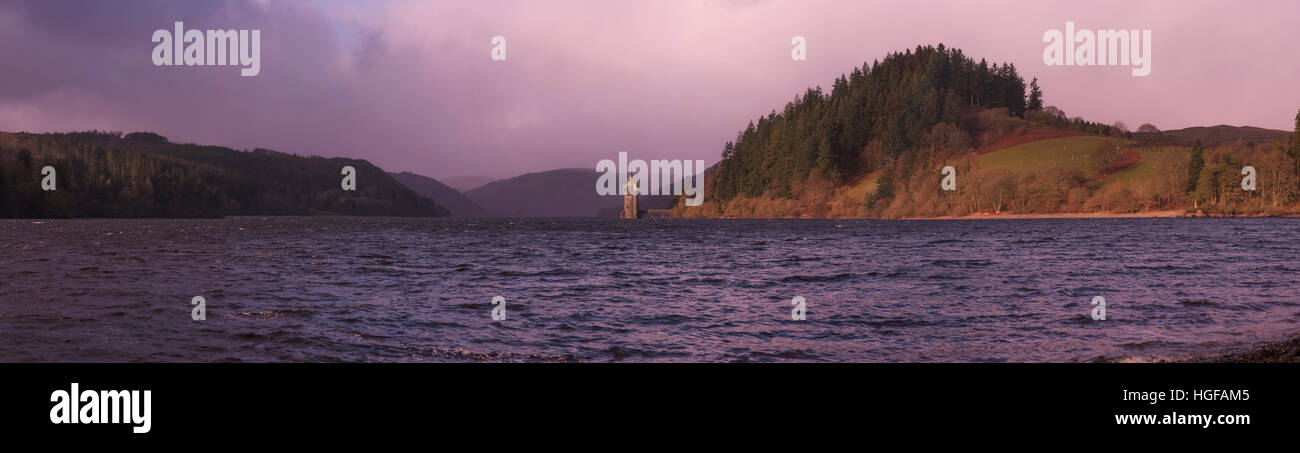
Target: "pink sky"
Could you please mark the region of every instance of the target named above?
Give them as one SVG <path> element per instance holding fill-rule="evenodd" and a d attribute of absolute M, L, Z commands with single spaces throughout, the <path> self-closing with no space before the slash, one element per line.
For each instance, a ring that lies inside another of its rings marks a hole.
<path fill-rule="evenodd" d="M 564 167 L 594 168 L 595 162 L 628 151 L 633 158 L 702 159 L 715 164 L 723 144 L 750 120 L 780 107 L 808 86 L 829 87 L 836 76 L 892 52 L 938 42 L 991 62 L 1012 61 L 1026 78 L 1039 77 L 1048 104 L 1096 122 L 1152 123 L 1163 129 L 1216 124 L 1247 125 L 1290 130 L 1300 102 L 1300 61 L 1293 48 L 1300 39 L 1300 2 L 1274 1 L 1032 1 L 463 1 L 317 2 L 233 0 L 225 2 L 113 2 L 104 8 L 64 2 L 20 2 L 0 7 L 0 75 L 0 130 L 61 131 L 78 129 L 153 130 L 179 141 L 247 148 L 265 147 L 293 153 L 366 158 L 391 171 L 409 170 L 432 176 L 477 175 L 500 177 Z M 263 72 L 256 78 L 242 78 L 228 68 L 159 68 L 150 63 L 150 34 L 177 19 L 197 28 L 261 28 Z M 1121 28 L 1153 30 L 1152 74 L 1137 78 L 1121 67 L 1047 67 L 1042 60 L 1044 30 L 1063 29 L 1067 20 L 1084 29 Z M 488 58 L 494 34 L 508 38 L 508 61 L 495 63 Z M 807 38 L 808 61 L 790 61 L 790 39 L 797 34 Z"/>

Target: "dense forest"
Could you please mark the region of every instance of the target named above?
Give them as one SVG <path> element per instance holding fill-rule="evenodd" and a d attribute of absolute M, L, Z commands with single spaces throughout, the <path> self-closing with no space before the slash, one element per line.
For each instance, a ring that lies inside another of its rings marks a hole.
<path fill-rule="evenodd" d="M 1188 129 L 1164 135 L 1149 123 L 1132 132 L 1122 122 L 1103 124 L 1068 116 L 1058 107 L 1045 105 L 1044 95 L 1035 78 L 1027 84 L 1013 64 L 977 62 L 957 50 L 938 45 L 893 54 L 837 78 L 828 95 L 820 87 L 807 90 L 784 107 L 752 122 L 722 149 L 722 159 L 707 184 L 709 205 L 695 210 L 676 208 L 675 214 L 690 217 L 924 217 L 993 213 L 1134 212 L 1149 210 L 1179 210 L 1210 215 L 1290 214 L 1300 196 L 1300 145 L 1284 132 L 1249 128 L 1211 127 L 1217 139 L 1213 148 L 1188 145 L 1180 140 L 1206 132 Z M 1259 172 L 1259 190 L 1247 193 L 1239 189 L 1242 166 L 1253 165 Z M 951 165 L 961 177 L 956 191 L 941 191 L 939 168 Z"/>
<path fill-rule="evenodd" d="M 145 132 L 127 134 L 93 131 L 88 132 L 40 134 L 0 133 L 0 217 L 216 217 L 228 215 L 300 215 L 323 214 L 406 216 L 446 216 L 446 210 L 395 181 L 388 173 L 364 160 L 297 156 L 268 150 L 239 151 L 221 147 L 171 143 L 163 136 Z M 356 191 L 343 191 L 341 186 L 343 166 L 356 168 Z M 43 191 L 41 170 L 45 166 L 55 167 L 57 190 Z"/>

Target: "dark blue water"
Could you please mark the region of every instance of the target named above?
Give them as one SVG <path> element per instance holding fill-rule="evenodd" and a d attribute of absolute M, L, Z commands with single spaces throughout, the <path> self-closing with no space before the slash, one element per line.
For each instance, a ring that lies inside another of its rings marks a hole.
<path fill-rule="evenodd" d="M 1300 330 L 1300 219 L 1108 219 L 921 221 L 817 220 L 481 220 L 312 217 L 203 220 L 2 220 L 0 233 L 0 361 L 1030 361 L 1155 360 L 1209 357 Z M 1093 321 L 1089 315 L 1094 295 L 1107 299 L 1107 321 Z M 807 321 L 791 321 L 791 300 L 798 295 L 807 301 Z M 206 298 L 207 320 L 191 320 L 192 297 Z M 506 298 L 506 320 L 492 320 L 493 296 Z"/>

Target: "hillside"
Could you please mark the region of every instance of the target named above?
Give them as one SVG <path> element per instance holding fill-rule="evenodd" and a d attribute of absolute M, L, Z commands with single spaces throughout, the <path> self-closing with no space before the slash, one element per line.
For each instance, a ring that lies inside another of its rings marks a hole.
<path fill-rule="evenodd" d="M 1201 148 L 1203 167 L 1194 173 L 1189 169 L 1196 146 L 1144 143 L 1121 136 L 1082 135 L 1027 122 L 998 137 L 988 136 L 994 143 L 1010 146 L 974 146 L 959 139 L 954 146 L 959 151 L 899 177 L 896 194 L 874 211 L 869 207 L 884 171 L 865 174 L 838 185 L 823 178 L 811 177 L 797 183 L 791 196 L 737 197 L 722 203 L 707 203 L 703 208 L 674 207 L 674 215 L 684 217 L 874 217 L 893 218 L 986 215 L 1103 214 L 1119 215 L 1146 212 L 1184 212 L 1190 215 L 1300 215 L 1300 180 L 1295 159 L 1279 143 L 1252 144 L 1242 141 Z M 957 190 L 941 191 L 939 168 L 951 164 L 957 171 Z M 1240 191 L 1242 166 L 1250 165 L 1257 169 L 1257 191 Z M 977 115 L 990 116 L 994 112 L 985 110 Z"/>
<path fill-rule="evenodd" d="M 493 182 L 468 192 L 466 196 L 483 207 L 489 216 L 505 217 L 596 217 L 602 208 L 621 206 L 621 198 L 599 196 L 595 191 L 598 174 L 592 169 L 575 169 L 554 170 L 527 174 Z"/>
<path fill-rule="evenodd" d="M 389 173 L 394 179 L 417 193 L 434 201 L 448 210 L 450 215 L 454 217 L 481 217 L 485 214 L 483 208 L 456 190 L 435 179 L 409 172 Z"/>
<path fill-rule="evenodd" d="M 706 180 L 708 194 L 704 207 L 674 206 L 674 217 L 822 217 L 871 218 L 939 217 L 998 214 L 1131 213 L 1159 210 L 1211 215 L 1286 215 L 1300 212 L 1300 165 L 1300 146 L 1286 143 L 1290 133 L 1250 127 L 1219 126 L 1168 131 L 1162 136 L 1068 116 L 1060 108 L 1048 105 L 1035 80 L 1026 85 L 1013 64 L 977 63 L 957 49 L 923 46 L 867 64 L 835 80 L 829 93 L 813 87 L 784 106 L 752 121 L 724 146 L 717 171 Z M 1257 191 L 1241 191 L 1242 169 L 1248 165 L 1257 169 Z M 956 169 L 956 190 L 942 190 L 940 170 L 948 165 Z"/>
<path fill-rule="evenodd" d="M 481 187 L 496 180 L 494 178 L 482 176 L 454 176 L 441 179 L 441 182 L 450 187 L 462 193 Z"/>
<path fill-rule="evenodd" d="M 1162 131 L 1163 136 L 1180 144 L 1189 146 L 1199 139 L 1206 146 L 1216 146 L 1235 142 L 1239 140 L 1246 142 L 1265 143 L 1280 140 L 1287 141 L 1293 132 L 1276 130 L 1247 126 L 1240 126 L 1218 125 L 1206 127 L 1192 127 L 1181 129 Z"/>
<path fill-rule="evenodd" d="M 94 132 L 37 134 L 0 132 L 0 217 L 217 217 L 231 215 L 301 215 L 324 214 L 390 216 L 446 216 L 447 210 L 400 184 L 381 169 L 364 160 L 297 156 L 268 150 L 240 151 L 222 147 L 172 143 L 151 132 L 129 134 Z M 57 191 L 42 191 L 40 169 L 48 164 L 57 170 Z M 357 191 L 343 191 L 340 184 L 344 165 L 356 168 Z"/>
<path fill-rule="evenodd" d="M 488 216 L 501 217 L 584 217 L 617 216 L 623 202 L 622 196 L 601 196 L 596 193 L 596 183 L 600 175 L 594 169 L 581 169 L 573 168 L 532 173 L 493 182 L 464 194 L 484 208 Z M 640 198 L 644 208 L 668 208 L 677 200 L 674 196 L 646 196 Z"/>

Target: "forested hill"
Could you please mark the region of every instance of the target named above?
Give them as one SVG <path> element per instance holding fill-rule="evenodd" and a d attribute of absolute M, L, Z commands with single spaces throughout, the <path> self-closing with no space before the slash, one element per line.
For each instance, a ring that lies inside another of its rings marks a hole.
<path fill-rule="evenodd" d="M 230 215 L 302 215 L 325 214 L 393 216 L 446 216 L 446 210 L 392 179 L 385 171 L 361 159 L 305 157 L 260 149 L 249 152 L 220 147 L 170 143 L 163 137 L 150 133 L 126 134 L 93 131 L 89 132 L 36 134 L 0 132 L 0 217 L 216 217 Z M 356 191 L 344 191 L 341 187 L 343 166 L 353 166 L 356 171 Z M 42 167 L 51 165 L 56 171 L 56 190 L 42 190 Z"/>
<path fill-rule="evenodd" d="M 724 147 L 716 180 L 709 190 L 713 201 L 725 201 L 737 196 L 790 195 L 791 185 L 815 172 L 838 184 L 855 175 L 880 170 L 889 172 L 921 142 L 923 135 L 939 122 L 955 123 L 964 107 L 1006 108 L 1012 116 L 1022 116 L 1027 109 L 1041 109 L 1041 93 L 1026 99 L 1026 84 L 1014 65 L 974 61 L 958 49 L 947 49 L 941 44 L 888 55 L 884 60 L 866 64 L 835 80 L 829 94 L 818 88 L 809 89 L 779 112 L 774 111 L 750 124 Z M 886 177 L 879 189 L 881 197 L 888 197 L 893 188 Z"/>
<path fill-rule="evenodd" d="M 672 215 L 684 217 L 793 217 L 866 218 L 949 217 L 1012 214 L 1180 212 L 1191 216 L 1300 215 L 1300 134 L 1246 127 L 1215 126 L 1162 132 L 1153 124 L 1143 124 L 1133 133 L 1122 121 L 1107 125 L 1067 116 L 1061 108 L 1047 104 L 1035 78 L 1028 85 L 1013 64 L 972 60 L 959 50 L 938 46 L 922 46 L 867 64 L 835 79 L 828 94 L 819 87 L 806 90 L 783 108 L 753 120 L 724 149 L 713 175 L 706 179 L 706 201 L 702 207 L 674 206 Z"/>

